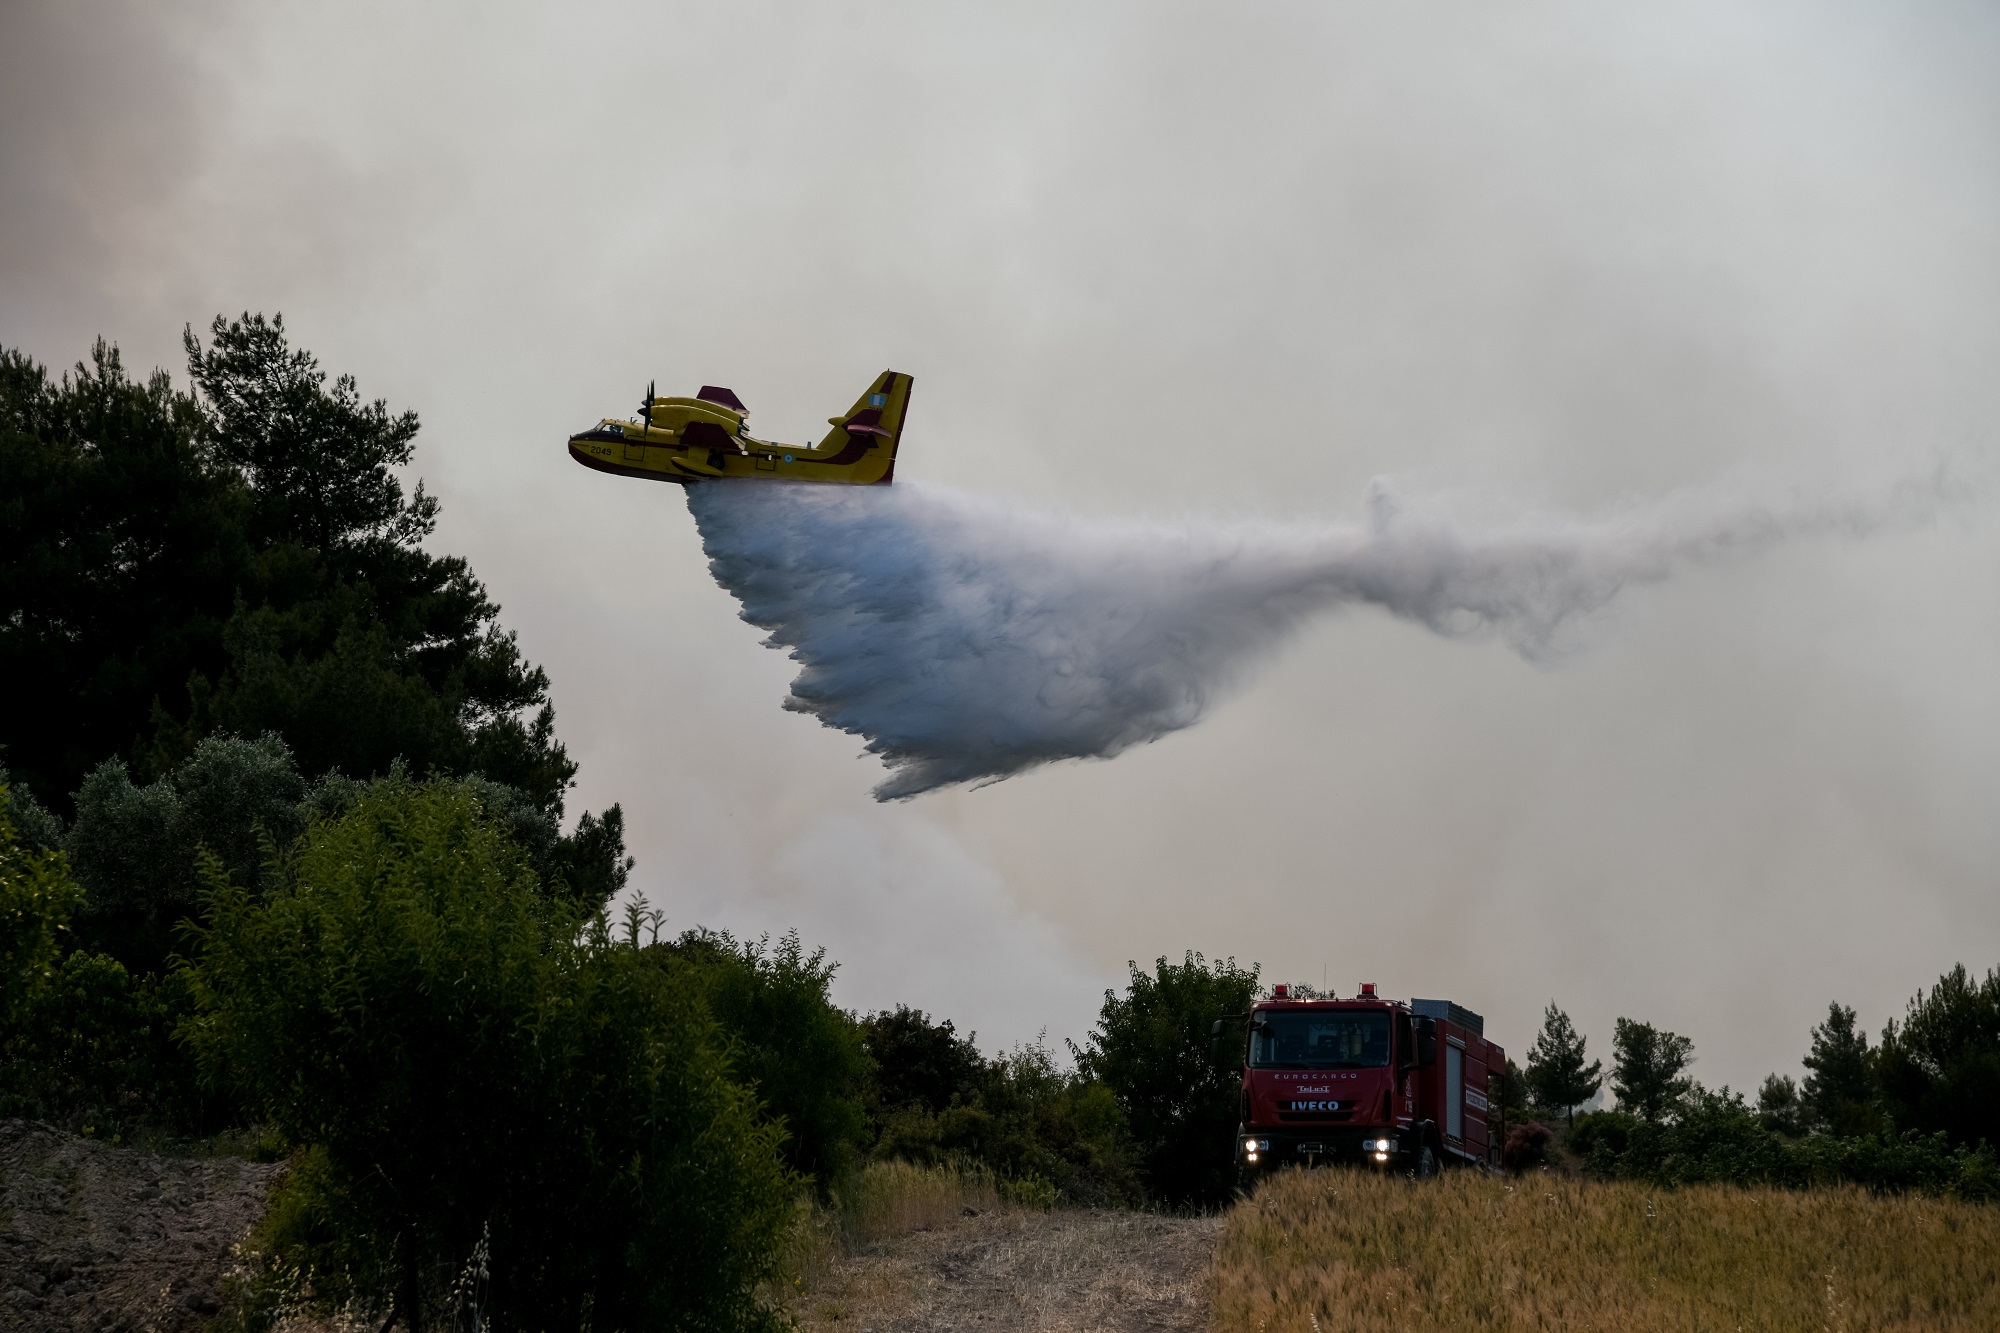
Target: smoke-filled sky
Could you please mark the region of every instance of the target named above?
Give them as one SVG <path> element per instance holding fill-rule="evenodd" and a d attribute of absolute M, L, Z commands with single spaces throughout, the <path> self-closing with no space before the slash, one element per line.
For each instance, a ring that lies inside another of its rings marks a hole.
<path fill-rule="evenodd" d="M 1702 1079 L 1741 1087 L 1796 1064 L 1829 999 L 1855 1004 L 1872 1030 L 1953 962 L 2000 963 L 2000 520 L 1980 486 L 2000 450 L 2000 15 L 1986 4 L 565 4 L 158 4 L 18 0 L 0 8 L 0 341 L 67 365 L 99 334 L 180 374 L 179 331 L 220 311 L 282 311 L 297 341 L 426 422 L 414 469 L 445 502 L 439 545 L 468 556 L 553 682 L 560 731 L 583 766 L 577 807 L 625 803 L 642 887 L 676 923 L 801 932 L 841 960 L 845 1004 L 916 1003 L 1000 1043 L 1081 1035 L 1125 961 L 1191 949 L 1263 963 L 1266 977 L 1459 999 L 1518 1057 L 1554 997 L 1606 1053 L 1614 1016 L 1642 1017 L 1693 1037 Z M 968 551 L 1017 531 L 1031 560 L 1075 560 L 1080 588 L 1155 596 L 1134 551 L 1182 559 L 1193 541 L 1358 541 L 1385 493 L 1491 533 L 1679 532 L 1752 518 L 1726 557 L 1624 566 L 1550 654 L 1507 632 L 1439 635 L 1392 595 L 1327 596 L 1201 678 L 1199 721 L 1103 761 L 1040 763 L 999 784 L 875 802 L 886 771 L 861 740 L 782 706 L 798 670 L 714 580 L 682 492 L 576 468 L 563 437 L 660 389 L 732 386 L 760 434 L 800 438 L 889 367 L 917 377 L 897 478 L 930 488 L 930 542 L 956 505 Z M 1973 478 L 1936 511 L 1889 501 L 1938 476 Z M 1859 507 L 1890 522 L 1789 521 Z"/>

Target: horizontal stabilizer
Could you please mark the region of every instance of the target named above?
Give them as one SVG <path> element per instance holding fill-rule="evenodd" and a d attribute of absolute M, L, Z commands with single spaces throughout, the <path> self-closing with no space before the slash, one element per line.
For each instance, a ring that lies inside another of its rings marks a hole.
<path fill-rule="evenodd" d="M 854 414 L 846 420 L 834 419 L 833 424 L 841 425 L 848 433 L 871 435 L 883 438 L 890 438 L 891 432 L 882 428 L 879 424 L 883 415 L 880 408 L 870 407 Z"/>

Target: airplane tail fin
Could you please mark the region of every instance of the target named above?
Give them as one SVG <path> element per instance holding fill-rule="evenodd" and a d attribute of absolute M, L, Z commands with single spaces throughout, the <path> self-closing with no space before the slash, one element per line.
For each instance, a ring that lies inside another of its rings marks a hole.
<path fill-rule="evenodd" d="M 884 484 L 892 479 L 894 462 L 907 410 L 912 383 L 911 375 L 885 370 L 843 416 L 830 419 L 831 430 L 818 447 L 839 449 L 839 456 L 830 461 L 857 461 L 873 452 L 885 452 L 888 470 L 881 479 Z"/>

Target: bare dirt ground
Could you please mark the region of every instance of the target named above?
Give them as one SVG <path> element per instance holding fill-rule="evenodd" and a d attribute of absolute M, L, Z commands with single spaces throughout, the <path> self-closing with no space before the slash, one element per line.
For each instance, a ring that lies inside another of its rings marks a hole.
<path fill-rule="evenodd" d="M 263 1211 L 267 1189 L 280 1167 L 227 1158 L 153 1156 L 63 1133 L 44 1124 L 0 1120 L 0 1330 L 73 1330 L 84 1333 L 192 1333 L 219 1309 L 223 1278 L 234 1263 L 233 1251 Z"/>
<path fill-rule="evenodd" d="M 1222 1219 L 1105 1211 L 997 1209 L 873 1245 L 837 1260 L 792 1307 L 802 1328 L 817 1333 L 930 1333 L 934 1330 L 979 1330 L 983 1333 L 1131 1333 L 1206 1329 L 1208 1317 L 1207 1274 Z"/>
<path fill-rule="evenodd" d="M 32 1122 L 0 1121 L 0 1332 L 51 1330 L 78 1333 L 195 1333 L 222 1308 L 223 1281 L 237 1261 L 235 1251 L 263 1211 L 270 1184 L 281 1168 L 231 1158 L 152 1155 L 83 1138 Z M 1084 1210 L 1041 1211 L 1001 1205 L 847 1252 L 832 1251 L 790 1306 L 802 1329 L 817 1333 L 929 1333 L 933 1330 L 978 1330 L 985 1333 L 1197 1333 L 1208 1326 L 1210 1265 L 1222 1219 Z"/>

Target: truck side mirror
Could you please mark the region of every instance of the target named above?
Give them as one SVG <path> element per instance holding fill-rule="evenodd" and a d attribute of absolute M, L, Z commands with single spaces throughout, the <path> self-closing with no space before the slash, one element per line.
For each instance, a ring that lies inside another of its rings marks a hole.
<path fill-rule="evenodd" d="M 1435 1063 L 1437 1052 L 1437 1031 L 1435 1019 L 1428 1017 L 1418 1017 L 1415 1022 L 1417 1051 L 1416 1056 L 1418 1065 L 1427 1067 Z"/>
<path fill-rule="evenodd" d="M 1235 1053 L 1231 1051 L 1230 1031 L 1231 1021 L 1227 1019 L 1218 1019 L 1212 1025 L 1210 1035 L 1210 1061 L 1217 1065 L 1235 1065 Z"/>
<path fill-rule="evenodd" d="M 1407 1013 L 1399 1013 L 1396 1017 L 1395 1038 L 1398 1072 L 1404 1072 L 1417 1067 L 1418 1057 L 1412 1021 Z"/>

